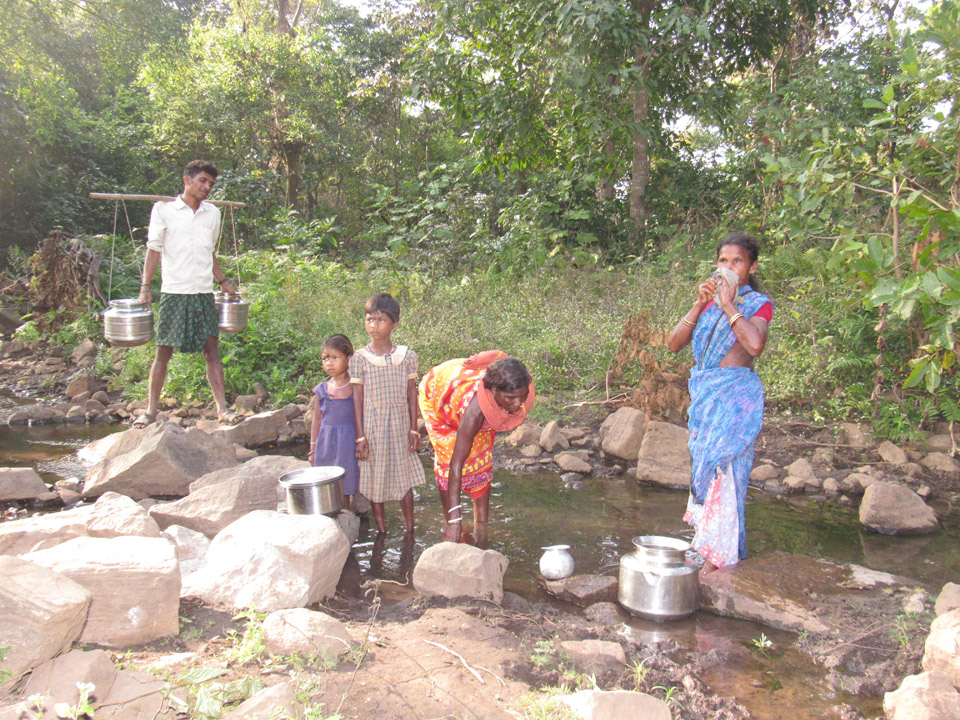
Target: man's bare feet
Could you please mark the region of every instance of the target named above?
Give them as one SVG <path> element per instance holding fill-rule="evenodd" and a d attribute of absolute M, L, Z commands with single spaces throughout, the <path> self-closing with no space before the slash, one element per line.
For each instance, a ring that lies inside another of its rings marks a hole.
<path fill-rule="evenodd" d="M 702 579 L 707 575 L 713 572 L 719 568 L 707 560 L 704 564 L 699 572 L 700 579 Z"/>

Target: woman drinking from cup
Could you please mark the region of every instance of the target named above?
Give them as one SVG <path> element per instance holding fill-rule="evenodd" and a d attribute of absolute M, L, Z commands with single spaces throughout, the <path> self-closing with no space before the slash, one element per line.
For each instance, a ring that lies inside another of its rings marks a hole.
<path fill-rule="evenodd" d="M 762 383 L 753 368 L 753 361 L 764 349 L 773 312 L 773 301 L 750 286 L 758 266 L 759 245 L 755 239 L 741 233 L 729 233 L 717 244 L 717 273 L 699 286 L 693 306 L 669 334 L 667 343 L 670 350 L 675 353 L 692 342 L 695 365 L 689 381 L 691 404 L 689 410 L 690 449 L 692 460 L 690 497 L 684 519 L 696 528 L 692 546 L 706 559 L 701 574 L 736 563 L 746 557 L 745 534 L 745 504 L 748 482 L 753 463 L 754 443 L 762 428 L 764 409 L 764 393 Z"/>

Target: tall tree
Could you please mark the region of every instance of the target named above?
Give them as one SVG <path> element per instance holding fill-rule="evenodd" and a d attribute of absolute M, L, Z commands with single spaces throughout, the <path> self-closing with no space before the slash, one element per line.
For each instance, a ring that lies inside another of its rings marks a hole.
<path fill-rule="evenodd" d="M 668 0 L 544 0 L 526 3 L 499 3 L 488 0 L 437 0 L 434 28 L 413 51 L 414 74 L 425 97 L 435 100 L 448 110 L 487 167 L 518 172 L 541 166 L 585 160 L 584 167 L 605 177 L 630 175 L 630 214 L 638 224 L 647 220 L 647 186 L 651 147 L 662 146 L 667 125 L 678 116 L 729 103 L 728 77 L 772 56 L 798 19 L 822 18 L 836 11 L 841 2 L 770 0 Z M 613 150 L 629 146 L 629 155 Z"/>

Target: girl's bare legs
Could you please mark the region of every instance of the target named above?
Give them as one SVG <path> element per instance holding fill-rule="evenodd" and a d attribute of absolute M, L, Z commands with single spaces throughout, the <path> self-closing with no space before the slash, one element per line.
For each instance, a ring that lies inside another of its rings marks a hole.
<path fill-rule="evenodd" d="M 709 561 L 705 561 L 705 562 L 701 569 L 699 574 L 701 579 L 705 576 L 718 569 L 716 566 Z"/>
<path fill-rule="evenodd" d="M 350 509 L 351 505 L 352 495 L 345 495 L 344 498 L 344 508 L 346 509 Z"/>
<path fill-rule="evenodd" d="M 414 531 L 414 497 L 411 489 L 401 498 L 401 508 L 404 522 L 405 532 L 411 535 Z M 382 511 L 382 503 L 381 505 L 381 513 Z"/>
<path fill-rule="evenodd" d="M 385 533 L 386 529 L 384 505 L 382 502 L 371 502 L 371 507 L 378 533 Z"/>

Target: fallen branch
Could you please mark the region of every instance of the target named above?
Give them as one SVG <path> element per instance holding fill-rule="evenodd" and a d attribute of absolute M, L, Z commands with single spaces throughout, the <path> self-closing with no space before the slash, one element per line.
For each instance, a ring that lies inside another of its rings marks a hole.
<path fill-rule="evenodd" d="M 471 672 L 481 684 L 485 684 L 485 682 L 481 675 L 469 665 L 463 657 L 458 653 L 439 643 L 428 640 L 422 640 L 426 643 L 436 647 L 458 658 L 465 668 Z"/>

